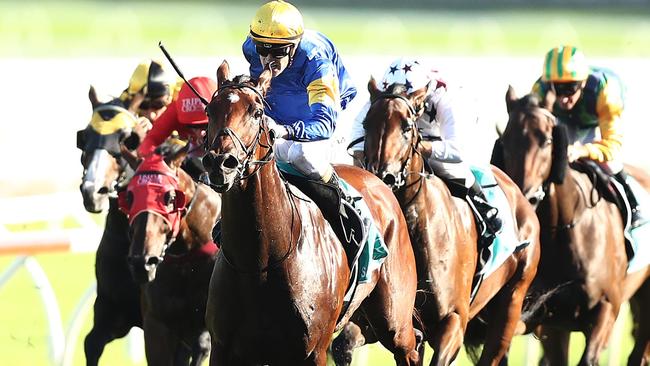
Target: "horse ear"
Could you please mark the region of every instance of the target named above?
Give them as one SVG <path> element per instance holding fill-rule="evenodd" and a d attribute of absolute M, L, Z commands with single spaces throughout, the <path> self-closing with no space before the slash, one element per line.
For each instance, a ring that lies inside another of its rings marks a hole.
<path fill-rule="evenodd" d="M 424 110 L 423 106 L 427 93 L 428 87 L 424 87 L 411 93 L 408 97 L 414 107 L 415 107 L 416 111 L 418 111 L 423 112 Z"/>
<path fill-rule="evenodd" d="M 550 182 L 561 184 L 564 180 L 568 164 L 568 136 L 566 126 L 558 124 L 554 126 L 552 133 L 553 142 L 552 159 L 551 171 L 549 176 Z"/>
<path fill-rule="evenodd" d="M 222 63 L 219 67 L 216 74 L 218 82 L 218 87 L 221 88 L 225 82 L 229 80 L 229 72 L 230 74 L 229 66 L 228 62 L 224 59 Z"/>
<path fill-rule="evenodd" d="M 90 85 L 88 96 L 92 106 L 93 110 L 98 106 L 102 103 L 98 99 L 96 91 L 93 85 Z"/>
<path fill-rule="evenodd" d="M 369 81 L 368 84 L 368 90 L 370 95 L 370 99 L 373 100 L 377 98 L 381 92 L 381 91 L 378 87 L 375 79 L 371 76 Z"/>
<path fill-rule="evenodd" d="M 557 98 L 556 94 L 553 90 L 549 90 L 546 94 L 542 103 L 541 107 L 548 110 L 552 112 L 553 108 L 553 106 Z"/>
<path fill-rule="evenodd" d="M 508 88 L 505 99 L 506 99 L 507 112 L 510 113 L 514 107 L 515 103 L 519 100 L 514 89 L 510 84 Z"/>
<path fill-rule="evenodd" d="M 269 69 L 265 69 L 260 75 L 257 82 L 257 87 L 260 91 L 263 96 L 266 95 L 267 91 L 270 86 L 271 81 L 272 77 L 272 73 Z"/>

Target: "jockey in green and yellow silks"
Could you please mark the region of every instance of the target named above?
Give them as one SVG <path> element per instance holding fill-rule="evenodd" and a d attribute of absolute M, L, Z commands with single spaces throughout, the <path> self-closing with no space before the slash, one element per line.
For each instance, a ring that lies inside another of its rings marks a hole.
<path fill-rule="evenodd" d="M 583 53 L 574 46 L 560 46 L 552 49 L 546 54 L 542 74 L 533 87 L 533 92 L 543 99 L 549 91 L 554 91 L 557 97 L 552 110 L 559 122 L 568 128 L 570 145 L 568 152 L 569 161 L 574 161 L 580 158 L 588 158 L 607 166 L 617 180 L 624 187 L 632 209 L 632 228 L 636 225 L 641 217 L 637 200 L 626 181 L 626 174 L 623 170 L 622 156 L 623 136 L 622 113 L 624 109 L 624 97 L 625 89 L 619 77 L 609 69 L 589 66 Z"/>

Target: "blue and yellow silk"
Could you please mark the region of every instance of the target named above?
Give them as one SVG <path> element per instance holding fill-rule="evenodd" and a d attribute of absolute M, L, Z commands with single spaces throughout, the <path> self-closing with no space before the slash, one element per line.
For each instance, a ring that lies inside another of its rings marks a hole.
<path fill-rule="evenodd" d="M 334 132 L 338 112 L 346 108 L 347 104 L 356 96 L 357 91 L 332 42 L 322 34 L 306 29 L 294 56 L 292 63 L 279 75 L 273 78 L 266 99 L 268 104 L 265 112 L 279 124 L 292 126 L 294 134 L 292 140 L 303 141 L 316 141 L 330 138 Z M 257 79 L 263 70 L 261 62 L 253 41 L 249 36 L 242 46 L 244 55 L 250 65 L 250 75 Z"/>

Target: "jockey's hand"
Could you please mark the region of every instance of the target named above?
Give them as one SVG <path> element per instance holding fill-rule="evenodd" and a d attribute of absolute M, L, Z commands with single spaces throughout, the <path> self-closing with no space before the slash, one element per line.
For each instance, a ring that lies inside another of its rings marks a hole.
<path fill-rule="evenodd" d="M 289 132 L 287 128 L 285 126 L 277 124 L 273 119 L 267 116 L 266 117 L 266 122 L 272 139 L 282 138 L 283 139 L 288 137 L 289 136 Z"/>
<path fill-rule="evenodd" d="M 139 117 L 137 122 L 132 131 L 142 138 L 146 135 L 146 134 L 152 127 L 153 126 L 151 122 L 148 118 L 144 117 Z"/>
<path fill-rule="evenodd" d="M 572 145 L 568 145 L 568 154 L 567 152 L 568 160 L 569 162 L 573 162 L 581 158 L 589 156 L 588 155 L 588 153 L 585 148 L 581 143 L 577 142 Z"/>

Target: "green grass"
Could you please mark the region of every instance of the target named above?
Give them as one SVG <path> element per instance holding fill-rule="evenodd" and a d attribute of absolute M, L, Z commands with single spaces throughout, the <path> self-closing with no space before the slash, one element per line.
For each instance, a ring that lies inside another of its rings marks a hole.
<path fill-rule="evenodd" d="M 0 291 L 0 353 L 3 365 L 48 365 L 47 325 L 42 305 L 38 293 L 25 269 L 18 272 Z M 85 254 L 56 254 L 40 255 L 36 258 L 47 274 L 57 296 L 64 326 L 68 324 L 79 299 L 94 280 L 94 253 Z M 356 366 L 371 365 L 376 366 L 393 364 L 391 355 L 379 345 L 371 345 L 358 352 Z M 127 355 L 126 341 L 122 339 L 108 345 L 99 365 L 128 365 L 132 364 Z M 524 365 L 526 346 L 526 338 L 520 337 L 515 339 L 511 353 L 511 365 Z M 74 365 L 84 365 L 83 346 L 83 338 L 91 328 L 93 316 L 89 315 L 85 320 L 80 339 L 77 343 L 74 358 Z M 577 364 L 584 345 L 584 338 L 580 335 L 573 335 L 572 340 L 571 364 Z M 619 364 L 624 364 L 632 346 L 629 335 L 630 321 L 626 314 L 625 336 Z M 4 271 L 14 259 L 10 257 L 0 257 L 0 272 Z M 471 365 L 463 353 L 460 357 L 457 365 Z M 431 356 L 430 349 L 427 353 L 427 363 Z M 603 360 L 607 360 L 608 354 L 604 353 Z"/>
<path fill-rule="evenodd" d="M 474 12 L 418 10 L 334 9 L 303 8 L 306 26 L 323 32 L 332 38 L 343 54 L 394 54 L 405 53 L 439 55 L 529 55 L 540 56 L 553 46 L 569 42 L 581 46 L 589 56 L 650 57 L 650 18 L 647 13 L 629 12 L 554 10 L 478 11 Z M 0 57 L 52 57 L 141 56 L 145 54 L 159 54 L 157 43 L 160 39 L 176 54 L 210 56 L 239 54 L 241 44 L 247 33 L 249 22 L 256 8 L 252 6 L 240 6 L 211 2 L 200 3 L 60 2 L 0 2 Z"/>

